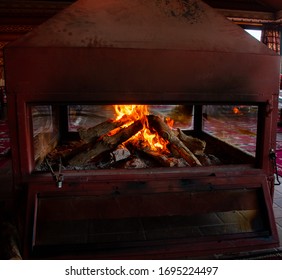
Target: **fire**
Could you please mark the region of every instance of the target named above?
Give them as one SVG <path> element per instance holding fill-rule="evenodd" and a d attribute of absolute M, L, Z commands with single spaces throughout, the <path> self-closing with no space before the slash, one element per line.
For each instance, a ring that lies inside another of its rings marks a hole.
<path fill-rule="evenodd" d="M 147 105 L 114 105 L 115 111 L 117 115 L 116 120 L 118 120 L 122 118 L 123 116 L 127 116 L 129 119 L 136 120 L 141 119 L 145 116 L 149 114 Z"/>
<path fill-rule="evenodd" d="M 166 117 L 165 120 L 166 124 L 171 128 L 172 128 L 174 124 L 174 120 L 168 117 Z"/>
<path fill-rule="evenodd" d="M 233 108 L 233 113 L 236 114 L 237 114 L 241 111 L 236 107 Z"/>
<path fill-rule="evenodd" d="M 239 114 L 240 112 L 239 108 L 237 107 L 233 107 L 233 113 L 235 114 Z"/>
<path fill-rule="evenodd" d="M 149 115 L 148 105 L 113 105 L 116 113 L 116 121 L 126 117 L 127 121 L 125 127 L 129 126 L 133 121 L 141 120 L 143 125 L 143 129 L 130 139 L 130 141 L 134 141 L 137 143 L 142 142 L 142 146 L 150 149 L 154 151 L 159 151 L 163 153 L 169 151 L 166 147 L 168 142 L 158 135 L 158 133 L 151 131 L 148 124 L 147 115 Z M 173 125 L 173 121 L 169 120 L 169 125 Z"/>

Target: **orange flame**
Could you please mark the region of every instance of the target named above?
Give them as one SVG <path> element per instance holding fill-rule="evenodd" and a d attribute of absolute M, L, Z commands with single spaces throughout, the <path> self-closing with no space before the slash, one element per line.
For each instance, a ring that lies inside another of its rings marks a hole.
<path fill-rule="evenodd" d="M 145 116 L 149 114 L 147 105 L 114 105 L 115 111 L 117 115 L 116 120 L 118 120 L 122 118 L 123 116 L 127 116 L 130 119 L 134 121 L 141 119 Z"/>
<path fill-rule="evenodd" d="M 144 146 L 154 151 L 168 152 L 167 146 L 168 142 L 159 136 L 158 133 L 152 132 L 149 128 L 148 121 L 146 116 L 149 115 L 148 105 L 113 105 L 116 113 L 116 121 L 126 116 L 128 120 L 125 127 L 129 126 L 133 122 L 139 120 L 143 123 L 143 128 L 140 132 L 133 136 L 130 140 L 138 142 L 142 140 Z M 171 125 L 174 123 L 170 121 Z"/>
<path fill-rule="evenodd" d="M 171 128 L 172 128 L 174 124 L 174 120 L 168 117 L 166 117 L 165 120 L 166 124 Z"/>
<path fill-rule="evenodd" d="M 239 114 L 240 112 L 239 108 L 237 107 L 233 107 L 233 113 L 235 114 Z"/>

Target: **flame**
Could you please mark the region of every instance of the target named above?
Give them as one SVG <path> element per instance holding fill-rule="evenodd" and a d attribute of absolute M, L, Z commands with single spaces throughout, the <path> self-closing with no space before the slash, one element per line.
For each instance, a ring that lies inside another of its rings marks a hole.
<path fill-rule="evenodd" d="M 133 123 L 134 121 L 141 120 L 143 127 L 141 131 L 140 131 L 129 140 L 134 141 L 136 143 L 142 142 L 142 146 L 150 149 L 154 151 L 159 151 L 163 153 L 168 152 L 167 146 L 168 142 L 164 139 L 158 135 L 158 133 L 151 131 L 148 124 L 147 115 L 149 115 L 148 105 L 113 105 L 116 113 L 116 120 L 120 120 L 121 118 L 125 118 L 129 121 L 123 126 L 126 127 Z M 170 124 L 173 125 L 173 121 L 170 120 Z"/>
<path fill-rule="evenodd" d="M 145 116 L 149 114 L 147 105 L 114 105 L 115 111 L 117 115 L 116 120 L 118 120 L 122 118 L 123 116 L 127 116 L 128 118 L 133 120 L 135 121 L 139 119 L 141 119 Z"/>
<path fill-rule="evenodd" d="M 172 128 L 174 124 L 174 120 L 168 117 L 166 117 L 165 120 L 166 124 L 171 128 Z"/>
<path fill-rule="evenodd" d="M 233 107 L 233 113 L 235 114 L 239 114 L 240 112 L 239 108 L 237 107 Z"/>

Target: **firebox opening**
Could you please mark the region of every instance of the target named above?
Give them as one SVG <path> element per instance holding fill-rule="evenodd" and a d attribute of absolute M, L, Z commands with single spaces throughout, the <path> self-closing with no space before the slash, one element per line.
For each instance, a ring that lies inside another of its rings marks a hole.
<path fill-rule="evenodd" d="M 172 105 L 123 105 L 49 104 L 30 104 L 32 124 L 35 171 L 48 171 L 51 165 L 55 170 L 61 162 L 65 170 L 86 170 L 128 168 L 185 167 L 212 166 L 230 164 L 254 164 L 256 155 L 258 112 L 258 105 L 235 104 L 231 105 L 196 105 L 192 104 Z"/>

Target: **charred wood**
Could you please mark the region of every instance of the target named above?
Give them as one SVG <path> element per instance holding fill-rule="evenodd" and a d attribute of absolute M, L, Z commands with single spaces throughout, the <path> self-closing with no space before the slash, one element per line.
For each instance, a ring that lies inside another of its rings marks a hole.
<path fill-rule="evenodd" d="M 175 134 L 172 130 L 160 117 L 153 115 L 148 115 L 148 120 L 150 127 L 154 129 L 158 132 L 160 136 L 169 142 L 173 149 L 177 151 L 179 155 L 185 159 L 190 166 L 201 166 L 200 162 L 196 157 Z"/>
<path fill-rule="evenodd" d="M 124 160 L 130 157 L 131 155 L 130 151 L 123 145 L 119 145 L 111 154 L 113 158 L 113 161 L 116 162 L 123 160 Z"/>
<path fill-rule="evenodd" d="M 143 152 L 156 161 L 162 166 L 167 167 L 178 167 L 187 166 L 187 164 L 183 159 L 179 158 L 172 157 L 168 157 L 167 155 L 159 153 L 160 152 L 150 150 L 148 149 L 144 149 Z M 186 165 L 184 164 L 186 163 Z"/>
<path fill-rule="evenodd" d="M 117 133 L 113 135 L 107 135 L 107 134 L 103 136 L 87 150 L 83 152 L 72 158 L 69 162 L 70 165 L 76 166 L 80 166 L 85 164 L 91 160 L 91 161 L 95 161 L 96 160 L 106 152 L 111 152 L 116 149 L 119 145 L 126 141 L 142 129 L 143 125 L 142 125 L 141 121 L 137 121 L 125 128 L 123 128 Z"/>
<path fill-rule="evenodd" d="M 146 162 L 146 161 L 138 157 L 135 156 L 133 157 L 124 163 L 123 168 L 128 169 L 146 168 L 148 168 L 149 167 Z"/>
<path fill-rule="evenodd" d="M 197 138 L 187 135 L 181 130 L 178 127 L 176 134 L 178 138 L 182 141 L 189 150 L 196 155 L 199 155 L 203 154 L 206 146 L 206 142 Z"/>
<path fill-rule="evenodd" d="M 85 150 L 89 147 L 89 143 L 85 143 L 85 142 L 81 140 L 79 141 L 73 141 L 67 144 L 56 147 L 54 150 L 47 155 L 47 158 L 50 162 L 51 163 L 59 161 L 60 159 L 64 162 L 68 161 L 68 160 L 81 152 Z"/>
<path fill-rule="evenodd" d="M 126 117 L 124 117 L 117 121 L 110 119 L 97 125 L 93 127 L 87 128 L 82 128 L 78 130 L 80 137 L 83 140 L 87 143 L 89 143 L 95 141 L 102 136 L 109 133 L 111 131 L 122 126 L 123 125 L 128 122 L 128 118 Z"/>
<path fill-rule="evenodd" d="M 214 155 L 208 154 L 200 154 L 202 155 L 197 155 L 198 160 L 200 161 L 203 166 L 213 166 L 222 164 L 220 160 L 216 157 Z"/>

